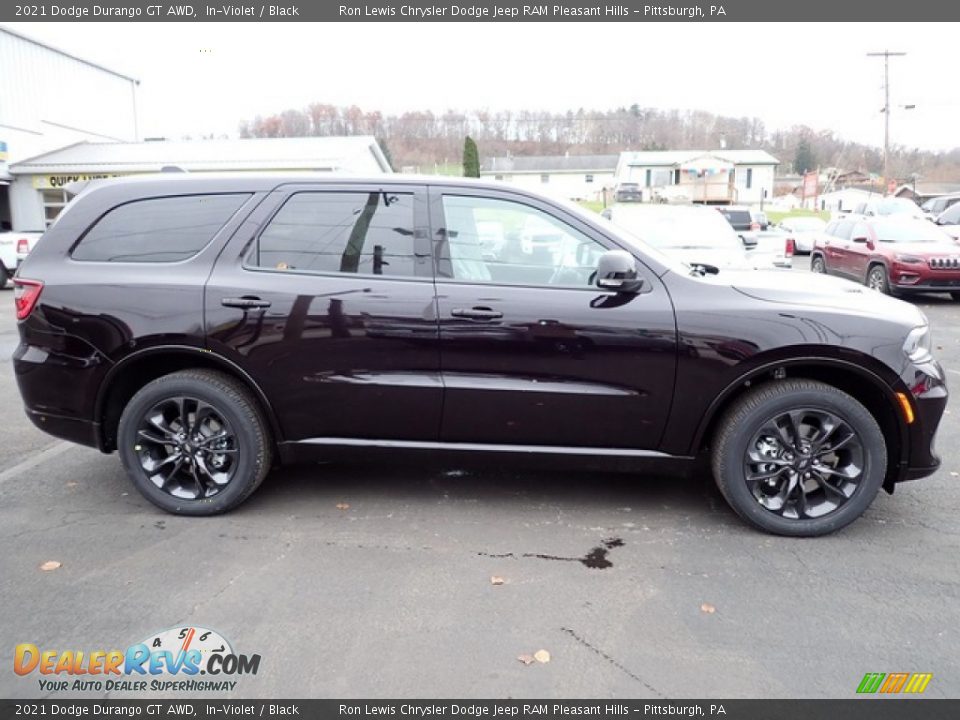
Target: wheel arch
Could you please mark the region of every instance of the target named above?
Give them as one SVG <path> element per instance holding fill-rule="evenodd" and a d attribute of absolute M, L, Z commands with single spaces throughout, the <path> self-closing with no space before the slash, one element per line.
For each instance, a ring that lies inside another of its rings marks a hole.
<path fill-rule="evenodd" d="M 704 449 L 716 433 L 720 420 L 728 408 L 740 397 L 758 384 L 773 382 L 786 378 L 818 380 L 844 391 L 866 407 L 879 424 L 887 445 L 888 462 L 883 487 L 891 493 L 901 466 L 909 461 L 906 450 L 909 446 L 907 428 L 902 418 L 894 389 L 867 366 L 839 358 L 799 357 L 768 362 L 749 371 L 728 385 L 709 407 L 695 434 L 692 450 L 696 452 Z"/>
<path fill-rule="evenodd" d="M 129 355 L 112 367 L 101 384 L 95 403 L 95 418 L 100 428 L 100 449 L 106 453 L 116 449 L 117 428 L 122 410 L 137 391 L 156 378 L 181 370 L 192 369 L 209 369 L 221 371 L 242 383 L 252 394 L 269 425 L 274 451 L 282 441 L 281 429 L 272 407 L 266 395 L 256 382 L 237 364 L 211 351 L 191 346 L 167 345 L 145 348 Z"/>

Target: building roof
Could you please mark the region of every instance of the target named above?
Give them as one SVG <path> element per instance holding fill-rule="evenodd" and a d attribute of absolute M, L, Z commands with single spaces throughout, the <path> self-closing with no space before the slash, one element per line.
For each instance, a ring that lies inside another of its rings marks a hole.
<path fill-rule="evenodd" d="M 623 152 L 620 156 L 620 163 L 633 166 L 676 166 L 705 156 L 714 157 L 731 163 L 735 165 L 779 165 L 779 160 L 763 150 L 732 150 L 720 149 L 718 150 L 688 150 Z"/>
<path fill-rule="evenodd" d="M 116 71 L 102 65 L 70 53 L 46 43 L 42 42 L 20 32 L 14 30 L 7 26 L 0 26 L 0 31 L 63 56 L 135 83 L 139 84 L 139 79 L 130 76 Z"/>
<path fill-rule="evenodd" d="M 515 173 L 584 172 L 614 172 L 619 159 L 619 155 L 580 155 L 495 157 L 484 160 L 481 166 L 481 174 Z"/>
<path fill-rule="evenodd" d="M 916 184 L 910 183 L 900 185 L 896 190 L 894 194 L 899 195 L 905 191 L 910 191 L 911 194 L 915 193 L 917 196 L 932 197 L 960 193 L 960 183 L 940 182 L 917 182 Z"/>
<path fill-rule="evenodd" d="M 391 168 L 374 136 L 353 136 L 348 137 L 268 138 L 230 140 L 152 141 L 133 143 L 114 142 L 106 143 L 81 142 L 13 164 L 9 169 L 12 174 L 146 173 L 159 171 L 165 167 L 174 167 L 189 171 L 278 170 L 370 171 L 369 165 L 357 161 L 368 154 L 383 172 L 391 172 Z"/>

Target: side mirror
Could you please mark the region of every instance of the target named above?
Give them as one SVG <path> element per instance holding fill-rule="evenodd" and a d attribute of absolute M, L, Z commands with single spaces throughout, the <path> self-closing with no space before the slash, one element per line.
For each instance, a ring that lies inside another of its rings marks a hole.
<path fill-rule="evenodd" d="M 758 241 L 755 236 L 751 236 L 739 235 L 740 238 L 745 249 L 749 250 L 757 248 Z"/>
<path fill-rule="evenodd" d="M 601 255 L 598 262 L 596 276 L 596 284 L 599 288 L 624 293 L 638 293 L 644 284 L 643 279 L 639 277 L 636 268 L 636 260 L 628 252 L 621 250 L 610 250 Z"/>

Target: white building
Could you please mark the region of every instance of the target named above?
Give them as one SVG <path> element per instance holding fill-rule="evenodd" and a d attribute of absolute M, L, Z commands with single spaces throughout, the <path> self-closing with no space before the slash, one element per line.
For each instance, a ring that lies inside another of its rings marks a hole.
<path fill-rule="evenodd" d="M 773 199 L 775 169 L 780 162 L 764 150 L 724 150 L 709 151 L 699 150 L 622 152 L 616 168 L 616 183 L 631 182 L 641 185 L 645 201 L 680 201 L 716 204 L 751 204 Z"/>
<path fill-rule="evenodd" d="M 136 79 L 127 76 L 31 39 L 5 27 L 0 27 L 0 230 L 11 226 L 17 230 L 35 230 L 44 228 L 43 218 L 31 211 L 35 193 L 34 189 L 13 187 L 9 166 L 21 160 L 79 141 L 133 141 L 137 139 Z M 50 199 L 52 205 L 62 193 L 52 191 Z"/>
<path fill-rule="evenodd" d="M 489 158 L 482 163 L 480 173 L 482 178 L 508 182 L 521 187 L 572 200 L 596 200 L 602 197 L 603 188 L 612 188 L 615 182 L 614 175 L 618 160 L 618 155 L 564 155 L 560 156 L 526 156 Z"/>
<path fill-rule="evenodd" d="M 82 142 L 12 164 L 8 169 L 12 179 L 12 194 L 17 197 L 18 218 L 24 229 L 31 227 L 42 229 L 51 222 L 65 202 L 63 187 L 73 181 L 168 171 L 204 172 L 243 171 L 318 171 L 362 175 L 376 175 L 391 172 L 391 167 L 374 137 L 370 136 L 344 137 L 271 138 L 259 139 L 174 141 L 150 141 L 135 143 L 100 143 Z"/>
<path fill-rule="evenodd" d="M 814 198 L 806 198 L 801 205 L 805 208 L 811 210 L 828 211 L 832 213 L 849 212 L 853 211 L 858 204 L 882 198 L 883 194 L 862 189 L 854 188 L 845 188 L 825 193 Z"/>

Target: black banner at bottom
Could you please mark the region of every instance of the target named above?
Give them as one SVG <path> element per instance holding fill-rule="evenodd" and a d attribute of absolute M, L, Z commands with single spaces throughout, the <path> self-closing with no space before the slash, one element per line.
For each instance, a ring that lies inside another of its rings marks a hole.
<path fill-rule="evenodd" d="M 960 717 L 960 700 L 873 697 L 847 700 L 674 700 L 667 701 L 603 700 L 223 700 L 0 700 L 0 718 L 117 718 L 136 717 L 159 718 L 306 718 L 310 719 L 389 717 L 393 718 L 474 720 L 478 718 L 516 718 L 526 720 L 553 718 L 721 718 L 725 720 L 817 720 L 821 718 L 849 720 L 951 720 Z"/>

